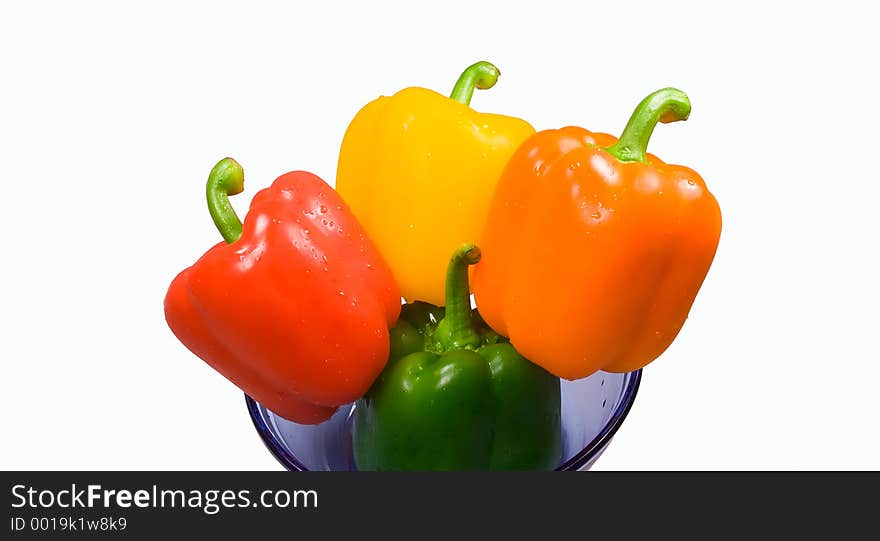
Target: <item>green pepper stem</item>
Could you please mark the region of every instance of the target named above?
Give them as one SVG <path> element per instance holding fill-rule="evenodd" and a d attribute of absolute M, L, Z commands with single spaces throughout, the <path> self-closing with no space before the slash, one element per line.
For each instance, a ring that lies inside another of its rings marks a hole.
<path fill-rule="evenodd" d="M 480 346 L 482 337 L 477 333 L 472 316 L 468 272 L 468 267 L 479 262 L 481 255 L 480 249 L 472 243 L 467 243 L 459 247 L 453 254 L 448 265 L 446 279 L 446 299 L 445 316 L 437 325 L 433 335 L 434 343 L 439 351 L 446 351 L 454 349 L 474 349 Z"/>
<path fill-rule="evenodd" d="M 492 88 L 496 83 L 500 73 L 497 67 L 486 61 L 481 61 L 473 64 L 464 70 L 453 88 L 450 98 L 466 105 L 470 104 L 475 88 L 484 89 Z"/>
<path fill-rule="evenodd" d="M 230 203 L 228 196 L 237 194 L 242 192 L 244 187 L 244 175 L 242 167 L 233 158 L 224 158 L 215 165 L 209 176 L 206 187 L 206 195 L 208 208 L 215 225 L 227 243 L 235 242 L 242 235 L 242 224 Z"/>
<path fill-rule="evenodd" d="M 690 114 L 691 106 L 688 96 L 683 92 L 674 88 L 664 88 L 649 95 L 638 104 L 617 143 L 605 149 L 622 162 L 646 162 L 647 146 L 653 131 L 658 122 L 667 123 L 677 121 L 686 120 Z"/>

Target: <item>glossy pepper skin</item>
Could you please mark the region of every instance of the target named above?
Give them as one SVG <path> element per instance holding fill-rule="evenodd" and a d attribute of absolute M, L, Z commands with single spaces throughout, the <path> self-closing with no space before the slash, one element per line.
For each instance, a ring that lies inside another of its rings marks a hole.
<path fill-rule="evenodd" d="M 495 184 L 505 164 L 516 148 L 535 131 L 526 121 L 513 117 L 475 112 L 468 105 L 475 88 L 492 88 L 500 73 L 489 62 L 478 62 L 465 70 L 449 98 L 428 89 L 413 87 L 404 89 L 390 97 L 381 97 L 364 106 L 352 120 L 343 138 L 338 162 L 336 187 L 388 262 L 407 301 L 419 300 L 438 305 L 444 305 L 444 282 L 435 270 L 444 267 L 451 252 L 465 242 L 478 238 L 482 232 Z"/>
<path fill-rule="evenodd" d="M 396 326 L 391 331 L 391 357 L 386 368 L 355 409 L 353 435 L 356 464 L 360 470 L 546 470 L 558 465 L 561 455 L 560 380 L 525 359 L 501 336 L 489 329 L 470 306 L 467 267 L 479 260 L 480 250 L 470 243 L 456 251 L 448 267 L 446 309 L 421 302 L 406 304 Z"/>
<path fill-rule="evenodd" d="M 243 170 L 233 159 L 222 159 L 211 172 L 207 187 L 209 209 L 226 242 L 217 244 L 172 281 L 164 302 L 166 321 L 175 335 L 191 351 L 264 406 L 286 419 L 310 425 L 328 419 L 339 405 L 355 401 L 365 393 L 385 365 L 390 347 L 388 329 L 395 324 L 400 308 L 400 294 L 386 264 L 338 195 L 320 177 L 301 171 L 284 174 L 254 196 L 243 225 L 239 221 L 227 197 L 243 190 Z"/>
<path fill-rule="evenodd" d="M 720 208 L 701 177 L 688 167 L 667 164 L 644 150 L 656 123 L 687 119 L 691 105 L 685 93 L 675 89 L 663 89 L 648 96 L 636 109 L 620 139 L 574 127 L 537 132 L 519 148 L 507 166 L 497 186 L 481 245 L 485 256 L 473 272 L 474 296 L 484 318 L 492 328 L 509 338 L 518 351 L 557 376 L 569 379 L 585 377 L 596 371 L 625 372 L 641 368 L 659 356 L 678 334 L 715 255 L 721 228 Z"/>

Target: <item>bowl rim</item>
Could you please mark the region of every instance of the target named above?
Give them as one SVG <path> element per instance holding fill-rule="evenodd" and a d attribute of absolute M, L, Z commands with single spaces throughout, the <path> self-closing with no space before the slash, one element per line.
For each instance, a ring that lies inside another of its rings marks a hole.
<path fill-rule="evenodd" d="M 620 401 L 611 417 L 596 436 L 580 451 L 571 458 L 553 470 L 555 471 L 574 471 L 589 463 L 600 455 L 618 430 L 627 416 L 633 404 L 641 382 L 643 368 L 625 374 L 626 378 Z M 298 460 L 293 454 L 289 452 L 271 428 L 261 410 L 262 406 L 245 393 L 246 405 L 253 424 L 264 444 L 277 461 L 289 471 L 311 471 Z"/>

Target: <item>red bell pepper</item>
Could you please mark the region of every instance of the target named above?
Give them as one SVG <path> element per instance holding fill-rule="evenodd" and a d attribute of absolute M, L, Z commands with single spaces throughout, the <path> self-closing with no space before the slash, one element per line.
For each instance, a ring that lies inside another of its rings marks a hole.
<path fill-rule="evenodd" d="M 401 307 L 400 293 L 387 265 L 338 194 L 319 177 L 301 170 L 280 176 L 272 185 L 256 194 L 242 226 L 227 197 L 243 190 L 243 170 L 231 157 L 220 161 L 211 172 L 207 187 L 208 206 L 214 221 L 228 243 L 219 243 L 173 280 L 165 299 L 165 319 L 175 335 L 190 350 L 263 405 L 282 417 L 296 422 L 312 424 L 326 420 L 341 405 L 362 397 L 382 370 L 389 355 L 389 328 L 395 324 Z"/>

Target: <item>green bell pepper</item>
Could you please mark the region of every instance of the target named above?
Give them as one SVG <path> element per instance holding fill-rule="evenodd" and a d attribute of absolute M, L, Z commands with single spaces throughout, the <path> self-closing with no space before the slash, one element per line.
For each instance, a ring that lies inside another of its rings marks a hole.
<path fill-rule="evenodd" d="M 391 331 L 391 351 L 387 365 L 365 396 L 356 405 L 353 422 L 353 442 L 356 465 L 360 470 L 547 470 L 558 466 L 561 454 L 560 380 L 521 356 L 506 339 L 490 329 L 475 310 L 471 310 L 467 268 L 480 260 L 479 247 L 466 243 L 454 253 L 449 264 L 446 279 L 446 310 L 421 301 L 405 305 L 397 324 Z"/>

